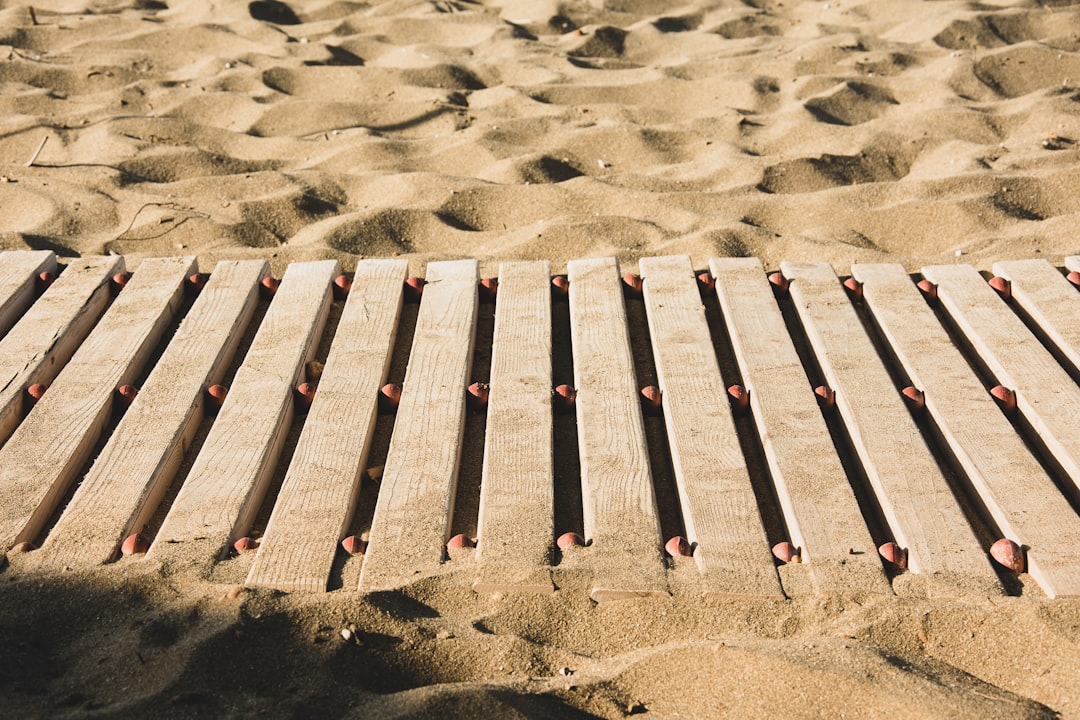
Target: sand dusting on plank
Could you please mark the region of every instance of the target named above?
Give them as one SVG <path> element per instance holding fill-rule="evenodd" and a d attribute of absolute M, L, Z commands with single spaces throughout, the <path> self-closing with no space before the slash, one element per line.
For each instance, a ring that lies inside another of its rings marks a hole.
<path fill-rule="evenodd" d="M 146 256 L 197 255 L 204 272 L 220 259 L 266 258 L 278 276 L 290 262 L 334 257 L 350 272 L 359 258 L 402 256 L 420 276 L 428 261 L 475 256 L 487 276 L 504 260 L 547 259 L 561 273 L 570 259 L 615 255 L 628 271 L 647 255 L 689 254 L 702 269 L 712 256 L 757 256 L 772 270 L 783 260 L 830 261 L 842 275 L 853 262 L 970 263 L 985 271 L 996 260 L 1044 257 L 1055 264 L 1080 251 L 1080 7 L 1064 0 L 967 2 L 898 0 L 701 0 L 680 6 L 657 0 L 349 1 L 41 0 L 0 6 L 0 249 L 52 249 L 60 256 L 123 253 L 132 269 Z M 0 714 L 5 717 L 530 718 L 712 717 L 1080 718 L 1080 600 L 1047 600 L 1026 575 L 1020 597 L 946 598 L 800 595 L 788 601 L 675 597 L 592 603 L 580 576 L 557 572 L 551 597 L 476 595 L 466 550 L 449 564 L 463 567 L 390 593 L 358 594 L 359 556 L 339 562 L 332 593 L 313 595 L 242 589 L 252 557 L 231 557 L 205 578 L 178 559 L 134 561 L 56 576 L 35 573 L 33 554 L 14 557 L 0 576 Z"/>

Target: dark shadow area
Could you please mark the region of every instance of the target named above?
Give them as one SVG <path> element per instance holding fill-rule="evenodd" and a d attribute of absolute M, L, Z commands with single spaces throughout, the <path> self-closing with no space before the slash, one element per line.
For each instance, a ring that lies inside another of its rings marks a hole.
<path fill-rule="evenodd" d="M 279 25 L 297 25 L 302 23 L 300 19 L 290 6 L 277 0 L 257 0 L 248 4 L 249 14 L 254 19 Z"/>
<path fill-rule="evenodd" d="M 553 411 L 554 505 L 554 532 L 556 537 L 566 532 L 584 533 L 583 505 L 576 414 L 573 409 L 565 410 L 556 407 Z M 574 387 L 575 381 L 571 339 L 569 305 L 565 295 L 553 292 L 552 315 L 552 388 L 565 384 Z"/>
<path fill-rule="evenodd" d="M 486 408 L 472 407 L 470 402 L 465 414 L 457 484 L 448 537 L 463 533 L 474 540 L 477 536 L 478 520 L 485 449 L 487 417 Z M 470 381 L 486 385 L 490 380 L 495 313 L 495 304 L 481 301 L 478 307 Z"/>
<path fill-rule="evenodd" d="M 760 517 L 770 546 L 790 538 L 777 495 L 774 482 L 765 457 L 757 426 L 751 412 L 748 408 L 746 412 L 733 412 L 733 418 L 749 477 L 757 502 Z M 742 385 L 743 381 L 715 290 L 702 293 L 705 313 L 712 339 L 713 347 L 725 386 Z M 716 398 L 714 402 L 730 404 L 729 397 Z"/>
<path fill-rule="evenodd" d="M 671 457 L 666 423 L 662 412 L 650 412 L 646 407 L 642 413 L 654 494 L 660 526 L 661 544 L 676 536 L 687 536 Z M 625 301 L 628 328 L 638 388 L 658 385 L 658 378 L 644 301 L 641 295 L 628 294 Z"/>

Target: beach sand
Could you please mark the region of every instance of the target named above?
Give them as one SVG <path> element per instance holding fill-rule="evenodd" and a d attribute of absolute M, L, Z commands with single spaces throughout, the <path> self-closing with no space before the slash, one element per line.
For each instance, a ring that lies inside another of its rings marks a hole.
<path fill-rule="evenodd" d="M 644 257 L 686 253 L 700 269 L 714 256 L 754 256 L 772 270 L 783 260 L 825 261 L 843 275 L 854 262 L 897 262 L 914 272 L 925 264 L 964 262 L 986 271 L 998 259 L 1045 258 L 1056 265 L 1080 250 L 1080 6 L 1064 1 L 702 0 L 681 6 L 657 0 L 297 2 L 219 0 L 43 0 L 0 5 L 0 249 L 53 249 L 60 257 L 121 253 L 132 269 L 147 256 L 196 255 L 204 272 L 220 259 L 267 258 L 278 276 L 290 262 L 334 257 L 350 272 L 361 257 L 404 257 L 418 276 L 432 259 L 479 258 L 483 275 L 494 275 L 504 259 L 547 259 L 559 273 L 575 258 L 616 256 L 628 272 Z M 381 717 L 690 717 L 1080 718 L 1080 599 L 1047 600 L 1030 581 L 1017 596 L 949 598 L 813 595 L 788 600 L 649 598 L 595 604 L 569 574 L 552 597 L 478 595 L 456 574 L 423 579 L 397 593 L 355 593 L 360 558 L 345 561 L 340 587 L 323 595 L 242 589 L 251 557 L 235 557 L 204 578 L 178 564 L 130 561 L 59 576 L 34 575 L 32 553 L 0 574 L 0 717 Z"/>

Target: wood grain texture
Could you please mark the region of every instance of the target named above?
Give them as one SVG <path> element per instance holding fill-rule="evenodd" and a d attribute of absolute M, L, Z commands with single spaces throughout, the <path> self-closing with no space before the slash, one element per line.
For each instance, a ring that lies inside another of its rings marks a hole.
<path fill-rule="evenodd" d="M 1022 260 L 998 262 L 993 265 L 994 273 L 1010 282 L 1013 301 L 1057 350 L 1068 365 L 1074 379 L 1080 376 L 1080 292 L 1048 261 L 1043 259 Z"/>
<path fill-rule="evenodd" d="M 40 562 L 72 567 L 106 562 L 116 555 L 125 536 L 142 531 L 166 492 L 203 417 L 205 388 L 221 381 L 258 303 L 258 282 L 270 272 L 267 262 L 254 260 L 220 262 L 154 368 L 39 551 Z"/>
<path fill-rule="evenodd" d="M 641 259 L 640 265 L 650 336 L 662 401 L 669 447 L 687 538 L 694 546 L 694 557 L 708 593 L 748 596 L 781 596 L 779 581 L 731 413 L 691 260 L 687 255 Z"/>
<path fill-rule="evenodd" d="M 102 433 L 113 406 L 115 389 L 120 385 L 133 382 L 145 366 L 183 302 L 184 278 L 195 270 L 194 258 L 146 259 L 46 393 L 0 451 L 0 545 L 5 550 L 17 542 L 34 540 L 69 488 Z"/>
<path fill-rule="evenodd" d="M 1064 369 L 974 268 L 968 265 L 942 265 L 924 268 L 923 275 L 938 286 L 938 298 L 942 306 L 997 382 L 1015 392 L 1018 411 L 1073 482 L 1073 497 L 1080 502 L 1080 389 Z"/>
<path fill-rule="evenodd" d="M 472 260 L 429 263 L 406 376 L 380 488 L 359 585 L 366 592 L 398 588 L 413 581 L 441 571 L 455 498 L 464 424 L 465 396 L 471 370 L 478 305 L 478 263 Z"/>
<path fill-rule="evenodd" d="M 896 543 L 907 550 L 909 567 L 914 573 L 957 576 L 960 585 L 966 584 L 966 578 L 985 576 L 989 568 L 957 501 L 832 269 L 826 264 L 784 263 L 780 267 L 791 283 L 791 295 L 827 382 L 835 392 L 835 403 Z"/>
<path fill-rule="evenodd" d="M 403 300 L 403 285 L 408 267 L 406 260 L 363 260 L 358 263 L 352 285 L 304 427 L 246 583 L 289 591 L 325 592 L 338 545 L 350 523 L 360 491 L 360 480 L 372 442 L 380 388 L 387 377 Z"/>
<path fill-rule="evenodd" d="M 480 564 L 479 577 L 473 586 L 478 592 L 517 591 L 548 593 L 555 591 L 549 573 L 554 534 L 554 494 L 553 427 L 551 399 L 552 365 L 552 322 L 550 264 L 546 262 L 501 263 L 500 267 L 490 377 L 490 386 L 479 512 L 476 558 Z"/>
<path fill-rule="evenodd" d="M 294 414 L 293 394 L 308 361 L 314 356 L 327 319 L 332 298 L 331 282 L 340 272 L 336 260 L 290 264 L 234 379 L 227 398 L 197 457 L 150 548 L 149 555 L 184 554 L 194 562 L 208 564 L 221 555 L 231 541 L 247 533 L 272 476 Z"/>
<path fill-rule="evenodd" d="M 912 382 L 923 391 L 926 407 L 955 458 L 1002 533 L 1028 549 L 1029 572 L 1050 596 L 1080 593 L 1080 564 L 1076 560 L 1076 548 L 1080 546 L 1080 520 L 995 404 L 912 283 L 904 268 L 898 265 L 854 265 L 851 272 L 863 285 L 864 297 L 878 325 Z M 957 538 L 957 549 L 974 556 L 967 544 L 974 539 Z"/>
<path fill-rule="evenodd" d="M 662 553 L 660 531 L 623 296 L 617 261 L 611 258 L 572 261 L 568 264 L 570 316 L 573 351 L 585 538 L 590 543 L 586 562 L 593 575 L 591 597 L 600 600 L 667 593 Z"/>
<path fill-rule="evenodd" d="M 68 362 L 103 313 L 110 300 L 109 277 L 124 270 L 123 257 L 112 256 L 75 259 L 0 341 L 0 446 L 10 436 L 22 417 L 25 387 L 37 383 L 48 385 Z"/>
<path fill-rule="evenodd" d="M 57 264 L 53 251 L 10 251 L 0 252 L 0 337 L 4 336 L 28 307 L 32 304 L 37 294 L 36 285 L 38 274 L 46 271 L 56 274 Z"/>
<path fill-rule="evenodd" d="M 749 396 L 752 415 L 776 491 L 791 542 L 801 549 L 802 560 L 817 590 L 868 590 L 880 593 L 891 593 L 873 542 L 834 445 L 805 370 L 788 331 L 761 262 L 754 258 L 723 258 L 710 261 L 720 305 L 743 382 Z"/>

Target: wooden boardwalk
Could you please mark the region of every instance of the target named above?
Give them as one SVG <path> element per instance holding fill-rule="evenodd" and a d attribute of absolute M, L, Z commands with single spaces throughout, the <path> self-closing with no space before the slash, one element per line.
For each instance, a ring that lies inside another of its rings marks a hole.
<path fill-rule="evenodd" d="M 895 265 L 855 265 L 845 283 L 824 264 L 785 262 L 771 276 L 755 258 L 645 257 L 640 276 L 624 276 L 615 258 L 578 259 L 554 282 L 548 262 L 504 262 L 493 279 L 481 281 L 476 260 L 431 262 L 423 280 L 408 277 L 402 260 L 365 260 L 346 278 L 334 261 L 296 263 L 276 282 L 262 261 L 223 262 L 201 276 L 193 258 L 146 259 L 129 275 L 121 258 L 81 258 L 62 266 L 48 251 L 0 254 L 0 573 L 100 572 L 112 563 L 182 563 L 211 578 L 224 562 L 241 569 L 248 585 L 294 592 L 389 591 L 447 574 L 483 593 L 540 593 L 581 586 L 597 601 L 675 594 L 780 597 L 820 592 L 978 597 L 1005 594 L 1080 596 L 1080 292 L 1065 275 L 1080 259 L 1005 261 L 994 265 L 995 281 L 966 265 L 931 266 L 914 275 Z M 1012 543 L 1025 567 L 1006 567 L 999 549 Z"/>

